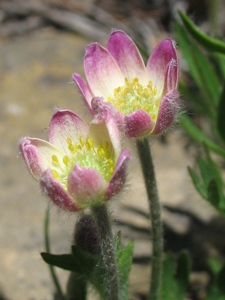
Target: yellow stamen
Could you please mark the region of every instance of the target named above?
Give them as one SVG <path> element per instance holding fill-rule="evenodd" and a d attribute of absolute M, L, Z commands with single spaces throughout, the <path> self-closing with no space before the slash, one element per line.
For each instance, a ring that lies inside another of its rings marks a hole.
<path fill-rule="evenodd" d="M 63 162 L 67 167 L 68 165 L 70 160 L 68 156 L 66 154 L 63 158 Z"/>
<path fill-rule="evenodd" d="M 59 161 L 57 156 L 56 155 L 52 155 L 52 162 L 54 165 L 59 166 Z"/>
<path fill-rule="evenodd" d="M 113 161 L 110 157 L 108 160 L 108 164 L 112 167 L 113 165 Z"/>
<path fill-rule="evenodd" d="M 72 144 L 72 139 L 69 137 L 67 137 L 67 143 L 68 145 Z"/>
<path fill-rule="evenodd" d="M 80 139 L 80 143 L 83 147 L 85 145 L 85 141 L 83 137 L 80 137 L 79 141 Z"/>
<path fill-rule="evenodd" d="M 59 177 L 58 172 L 56 170 L 52 170 L 52 176 L 56 179 Z"/>
<path fill-rule="evenodd" d="M 71 142 L 68 146 L 68 149 L 73 153 L 75 150 L 75 148 L 72 144 Z"/>

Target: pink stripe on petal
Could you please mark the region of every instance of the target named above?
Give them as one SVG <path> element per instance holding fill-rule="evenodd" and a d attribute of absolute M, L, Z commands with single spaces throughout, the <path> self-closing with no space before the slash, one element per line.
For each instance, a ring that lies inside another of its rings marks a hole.
<path fill-rule="evenodd" d="M 109 183 L 106 193 L 106 197 L 107 201 L 109 199 L 116 194 L 121 190 L 125 182 L 126 172 L 126 164 L 128 160 L 131 156 L 129 151 L 127 149 L 123 149 L 120 155 L 115 168 L 113 176 Z"/>
<path fill-rule="evenodd" d="M 59 207 L 67 211 L 69 211 L 73 212 L 81 210 L 81 209 L 74 201 L 64 189 L 59 182 L 55 179 L 53 177 L 50 171 L 45 171 L 42 175 L 40 179 L 40 184 L 43 191 L 45 195 L 46 195 Z"/>
<path fill-rule="evenodd" d="M 24 137 L 20 141 L 20 149 L 26 164 L 29 170 L 33 176 L 36 180 L 39 180 L 41 173 L 52 167 L 52 155 L 55 154 L 61 156 L 62 154 L 52 145 L 46 141 L 40 139 Z"/>
<path fill-rule="evenodd" d="M 82 96 L 84 102 L 86 106 L 93 115 L 93 111 L 91 107 L 91 101 L 93 97 L 93 96 L 89 88 L 86 83 L 80 75 L 75 73 L 74 75 L 73 73 L 73 79 L 79 90 Z"/>
<path fill-rule="evenodd" d="M 153 86 L 157 88 L 159 93 L 161 93 L 163 89 L 164 85 L 165 77 L 167 66 L 171 61 L 173 59 L 177 64 L 177 56 L 175 48 L 174 43 L 171 39 L 164 39 L 152 52 L 147 64 L 147 71 L 149 79 L 153 82 Z"/>
<path fill-rule="evenodd" d="M 102 175 L 97 171 L 93 169 L 89 168 L 84 168 L 76 165 L 72 171 L 69 175 L 68 180 L 68 190 L 70 194 L 81 207 L 85 207 L 93 203 L 93 204 L 103 200 L 103 196 L 105 193 L 106 186 L 106 182 Z"/>
<path fill-rule="evenodd" d="M 116 29 L 111 35 L 107 44 L 107 48 L 116 61 L 122 72 L 125 78 L 126 77 L 131 81 L 136 77 L 139 79 L 140 83 L 144 85 L 147 84 L 147 78 L 146 69 L 142 58 L 138 49 L 130 37 L 122 31 Z"/>
<path fill-rule="evenodd" d="M 157 119 L 156 124 L 151 134 L 155 135 L 159 134 L 168 128 L 173 122 L 176 115 L 176 113 L 179 107 L 179 94 L 178 92 L 173 90 L 166 95 L 165 96 L 162 100 L 160 106 Z"/>
<path fill-rule="evenodd" d="M 77 115 L 71 111 L 67 110 L 58 110 L 53 116 L 50 122 L 49 129 L 49 141 L 53 144 L 64 153 L 68 153 L 68 149 L 67 138 L 71 138 L 72 142 L 75 143 L 79 142 L 79 139 L 82 135 L 86 140 L 86 138 L 88 134 L 88 125 Z"/>
<path fill-rule="evenodd" d="M 140 138 L 145 136 L 150 133 L 152 129 L 154 126 L 154 122 L 146 111 L 142 110 L 139 109 L 132 113 L 125 116 L 125 132 L 128 137 L 133 138 Z"/>
<path fill-rule="evenodd" d="M 108 50 L 103 47 L 97 43 L 93 43 L 86 47 L 86 52 L 84 60 L 84 67 L 87 80 L 90 88 L 93 94 L 97 97 L 103 97 L 107 100 L 107 97 L 112 97 L 115 88 L 124 84 L 124 78 L 118 66 Z"/>

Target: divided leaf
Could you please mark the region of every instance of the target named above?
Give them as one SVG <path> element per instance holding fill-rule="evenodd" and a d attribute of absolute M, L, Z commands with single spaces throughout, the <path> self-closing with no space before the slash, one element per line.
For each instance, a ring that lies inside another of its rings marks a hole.
<path fill-rule="evenodd" d="M 170 253 L 166 253 L 163 265 L 162 290 L 162 299 L 165 300 L 181 300 L 185 299 L 185 295 L 187 291 L 189 279 L 190 269 L 190 260 L 187 254 L 183 252 L 179 256 L 176 263 L 172 254 Z"/>

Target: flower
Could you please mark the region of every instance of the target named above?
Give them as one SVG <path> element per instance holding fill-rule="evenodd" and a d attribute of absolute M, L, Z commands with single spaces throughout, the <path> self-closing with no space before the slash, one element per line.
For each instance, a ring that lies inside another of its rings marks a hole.
<path fill-rule="evenodd" d="M 131 154 L 125 149 L 121 151 L 119 132 L 114 120 L 106 109 L 100 117 L 96 117 L 89 126 L 77 115 L 71 111 L 67 110 L 59 110 L 55 112 L 50 122 L 49 131 L 49 142 L 36 138 L 25 137 L 20 140 L 20 150 L 27 166 L 30 172 L 36 180 L 40 181 L 41 187 L 45 194 L 53 200 L 60 208 L 70 211 L 77 211 L 98 203 L 102 201 L 107 200 L 120 191 L 125 181 L 125 165 Z"/>
<path fill-rule="evenodd" d="M 174 42 L 170 39 L 165 39 L 153 50 L 145 68 L 143 60 L 136 46 L 130 37 L 120 30 L 115 30 L 111 35 L 105 48 L 98 43 L 92 43 L 86 47 L 86 53 L 84 59 L 84 66 L 87 84 L 79 74 L 74 74 L 73 79 L 82 95 L 84 102 L 92 114 L 98 114 L 107 102 L 107 107 L 111 107 L 112 114 L 116 118 L 118 125 L 123 128 L 128 137 L 140 138 L 150 134 L 159 134 L 169 127 L 173 123 L 179 104 L 179 95 L 177 91 L 178 74 L 177 57 Z"/>

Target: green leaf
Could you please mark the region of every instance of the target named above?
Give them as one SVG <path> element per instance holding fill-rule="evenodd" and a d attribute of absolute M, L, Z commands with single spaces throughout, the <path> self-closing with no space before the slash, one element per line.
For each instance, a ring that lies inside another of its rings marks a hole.
<path fill-rule="evenodd" d="M 218 52 L 225 54 L 225 43 L 222 42 L 216 39 L 210 37 L 205 34 L 198 29 L 194 24 L 183 12 L 179 12 L 181 18 L 185 26 L 188 31 L 195 39 L 209 50 L 215 51 Z"/>
<path fill-rule="evenodd" d="M 189 277 L 191 269 L 190 259 L 187 253 L 186 252 L 182 252 L 179 256 L 178 258 L 176 274 L 176 279 L 178 283 L 178 294 L 181 299 L 183 299 L 186 292 L 188 288 L 189 281 Z"/>
<path fill-rule="evenodd" d="M 208 105 L 208 111 L 213 118 L 215 114 L 216 105 L 218 104 L 219 98 L 220 84 L 219 80 L 210 63 L 207 57 L 202 53 L 194 42 L 189 38 L 185 29 L 177 22 L 175 25 L 176 34 L 178 41 L 178 43 L 181 48 L 184 57 L 187 62 L 190 72 L 199 88 L 204 96 L 202 105 Z"/>
<path fill-rule="evenodd" d="M 45 262 L 51 265 L 53 265 L 66 270 L 75 272 L 79 274 L 88 278 L 89 277 L 91 272 L 93 271 L 98 260 L 99 259 L 92 255 L 87 252 L 80 250 L 74 246 L 73 247 L 73 254 L 62 254 L 58 255 L 46 253 L 41 253 L 41 255 Z"/>
<path fill-rule="evenodd" d="M 198 164 L 201 174 L 202 177 L 205 185 L 206 186 L 208 187 L 209 184 L 214 177 L 214 174 L 213 174 L 211 166 L 202 158 L 201 157 L 198 161 Z"/>
<path fill-rule="evenodd" d="M 177 260 L 177 264 L 175 263 L 173 255 L 171 253 L 167 253 L 165 256 L 163 264 L 162 290 L 162 299 L 165 300 L 182 300 L 186 297 L 185 296 L 188 286 L 190 270 L 190 260 L 187 254 L 183 252 L 179 256 Z"/>
<path fill-rule="evenodd" d="M 46 263 L 53 265 L 66 270 L 71 271 L 79 275 L 87 281 L 91 283 L 99 293 L 103 299 L 105 298 L 104 283 L 104 278 L 103 273 L 104 275 L 103 265 L 101 257 L 89 253 L 85 251 L 81 250 L 75 246 L 72 246 L 72 254 L 65 254 L 57 255 L 46 253 L 41 253 L 42 257 Z"/>
<path fill-rule="evenodd" d="M 212 179 L 209 184 L 208 187 L 208 200 L 213 206 L 219 210 L 220 194 L 220 193 L 218 189 L 217 183 L 215 179 Z"/>
<path fill-rule="evenodd" d="M 208 260 L 208 264 L 210 267 L 210 268 L 214 275 L 218 274 L 221 270 L 222 269 L 222 265 L 220 261 L 217 258 L 211 257 Z"/>
<path fill-rule="evenodd" d="M 220 167 L 218 165 L 211 157 L 209 149 L 205 144 L 204 146 L 205 150 L 207 159 L 207 161 L 209 164 L 211 168 L 214 175 L 215 180 L 216 179 L 218 186 L 221 190 L 223 189 L 223 185 L 224 185 L 222 176 Z"/>
<path fill-rule="evenodd" d="M 206 296 L 205 300 L 225 300 L 225 283 L 224 285 L 225 279 L 225 266 L 223 266 L 219 273 L 214 277 L 214 279 L 211 284 L 209 290 L 207 297 Z"/>
<path fill-rule="evenodd" d="M 192 55 L 199 75 L 200 81 L 198 84 L 205 97 L 208 97 L 209 101 L 209 108 L 213 108 L 215 104 L 217 106 L 219 102 L 220 92 L 221 88 L 219 80 L 215 71 L 209 61 L 207 57 L 196 47 L 193 50 Z"/>
<path fill-rule="evenodd" d="M 82 300 L 86 300 L 87 294 L 87 281 L 77 273 L 71 272 L 70 276 L 67 283 L 67 298 L 68 300 L 77 299 Z"/>
<path fill-rule="evenodd" d="M 121 240 L 121 236 L 120 232 L 119 232 L 116 237 L 115 242 L 116 240 L 116 248 L 117 266 L 118 270 L 119 286 L 120 299 L 127 300 L 128 298 L 128 286 L 129 274 L 131 269 L 132 263 L 132 258 L 134 246 L 134 242 L 132 241 L 131 241 L 124 247 Z"/>
<path fill-rule="evenodd" d="M 225 141 L 225 119 L 224 115 L 225 109 L 225 83 L 223 89 L 223 90 L 220 97 L 220 101 L 219 103 L 217 117 L 217 124 L 218 130 L 220 134 L 221 138 L 222 136 L 223 141 Z"/>
<path fill-rule="evenodd" d="M 194 170 L 189 167 L 188 166 L 188 170 L 196 189 L 203 198 L 207 200 L 207 190 L 205 185 Z"/>
<path fill-rule="evenodd" d="M 179 119 L 182 126 L 191 137 L 195 140 L 201 143 L 204 143 L 209 149 L 218 154 L 224 157 L 225 157 L 225 151 L 216 144 L 211 141 L 210 139 L 205 136 L 203 132 L 199 130 L 196 126 L 186 114 L 182 114 Z"/>
<path fill-rule="evenodd" d="M 215 53 L 213 56 L 216 62 L 217 67 L 219 70 L 221 79 L 224 79 L 225 77 L 225 55 L 219 53 Z"/>

